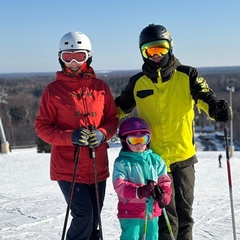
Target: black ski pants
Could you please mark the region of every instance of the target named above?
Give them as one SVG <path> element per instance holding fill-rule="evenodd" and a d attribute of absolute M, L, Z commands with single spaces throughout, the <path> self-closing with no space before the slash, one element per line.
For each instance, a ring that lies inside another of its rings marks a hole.
<path fill-rule="evenodd" d="M 95 184 L 88 185 L 88 184 L 75 183 L 72 201 L 70 209 L 72 218 L 70 226 L 67 232 L 66 240 L 99 240 L 99 232 L 98 227 L 99 223 L 96 193 Z M 59 181 L 58 183 L 67 203 L 68 203 L 69 193 L 70 195 L 71 182 Z M 102 209 L 104 198 L 105 197 L 106 181 L 98 183 L 99 198 L 100 208 Z"/>
<path fill-rule="evenodd" d="M 194 197 L 195 173 L 194 166 L 193 164 L 188 166 L 177 167 L 170 173 L 168 173 L 172 181 L 172 195 L 170 204 L 166 208 L 169 219 L 173 232 L 175 240 L 193 240 L 192 233 L 193 223 L 192 212 L 192 208 Z M 163 213 L 159 218 L 159 240 L 171 240 L 171 239 Z"/>

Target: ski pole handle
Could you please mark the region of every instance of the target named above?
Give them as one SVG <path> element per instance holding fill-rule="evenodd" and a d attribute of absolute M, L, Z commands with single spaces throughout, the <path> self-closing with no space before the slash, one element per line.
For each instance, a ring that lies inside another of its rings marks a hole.
<path fill-rule="evenodd" d="M 90 131 L 96 130 L 95 129 L 94 125 L 89 125 L 88 127 Z"/>
<path fill-rule="evenodd" d="M 90 153 L 90 157 L 93 159 L 95 159 L 95 149 L 93 148 L 89 148 Z M 89 125 L 88 127 L 90 131 L 91 132 L 95 130 L 95 129 L 94 125 Z"/>

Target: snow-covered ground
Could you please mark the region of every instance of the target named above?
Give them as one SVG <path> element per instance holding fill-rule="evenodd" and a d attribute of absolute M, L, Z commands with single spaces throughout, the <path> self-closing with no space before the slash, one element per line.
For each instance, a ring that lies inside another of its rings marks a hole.
<path fill-rule="evenodd" d="M 50 154 L 44 153 L 38 154 L 36 148 L 30 149 L 17 149 L 8 154 L 0 154 L 0 239 L 19 240 L 60 240 L 66 211 L 66 204 L 56 182 L 49 181 L 49 160 Z M 226 154 L 224 150 L 207 152 L 199 151 L 198 154 L 199 163 L 195 165 L 196 171 L 196 182 L 194 208 L 193 215 L 195 220 L 194 231 L 194 240 L 228 240 L 233 239 L 232 222 L 232 217 L 230 205 L 229 185 L 226 161 Z M 115 240 L 119 239 L 120 229 L 117 217 L 117 198 L 112 186 L 111 178 L 109 178 L 107 188 L 105 203 L 102 214 L 103 235 L 105 240 Z M 240 162 L 240 152 L 235 152 L 230 161 L 233 185 L 232 189 L 237 238 L 240 239 L 240 180 L 239 176 Z M 109 150 L 110 167 L 111 173 L 114 160 L 118 154 L 120 149 L 118 144 L 113 144 Z M 222 163 L 222 168 L 218 168 L 218 156 L 221 152 L 223 156 Z M 69 214 L 68 224 L 71 218 Z"/>

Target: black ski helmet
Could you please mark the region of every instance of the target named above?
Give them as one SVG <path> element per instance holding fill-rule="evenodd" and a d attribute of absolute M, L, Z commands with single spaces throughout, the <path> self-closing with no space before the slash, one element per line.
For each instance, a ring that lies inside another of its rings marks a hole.
<path fill-rule="evenodd" d="M 152 69 L 156 69 L 164 67 L 168 64 L 173 55 L 172 51 L 173 43 L 171 36 L 169 32 L 163 25 L 149 24 L 149 26 L 145 27 L 141 32 L 139 38 L 139 47 L 143 60 L 148 67 Z M 170 50 L 169 48 L 169 53 L 164 56 L 162 60 L 158 63 L 156 63 L 152 61 L 149 59 L 143 57 L 141 50 L 142 45 L 149 42 L 156 41 L 158 40 L 166 40 L 169 42 Z"/>
<path fill-rule="evenodd" d="M 145 27 L 141 32 L 139 38 L 139 47 L 141 48 L 142 45 L 148 42 L 160 40 L 166 40 L 169 42 L 171 49 L 169 50 L 171 50 L 173 46 L 173 42 L 170 34 L 168 30 L 162 25 L 149 24 L 149 26 Z"/>

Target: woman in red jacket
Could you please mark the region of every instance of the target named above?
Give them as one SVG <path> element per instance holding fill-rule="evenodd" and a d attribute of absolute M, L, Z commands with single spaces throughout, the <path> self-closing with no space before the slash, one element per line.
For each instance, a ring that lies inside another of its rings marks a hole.
<path fill-rule="evenodd" d="M 90 66 L 92 59 L 92 49 L 90 40 L 86 35 L 80 32 L 70 32 L 61 37 L 59 49 L 59 61 L 63 71 L 56 72 L 56 80 L 50 83 L 43 92 L 38 112 L 35 122 L 35 129 L 38 136 L 46 142 L 52 145 L 50 172 L 51 180 L 57 181 L 64 196 L 67 202 L 69 198 L 75 165 L 74 150 L 79 149 L 79 158 L 78 167 L 76 173 L 74 189 L 70 207 L 72 218 L 71 224 L 67 232 L 67 240 L 79 240 L 88 239 L 95 240 L 99 239 L 98 222 L 99 224 L 97 201 L 99 201 L 100 208 L 102 208 L 105 194 L 106 180 L 109 176 L 107 149 L 109 147 L 106 141 L 115 135 L 118 123 L 117 113 L 113 97 L 108 86 L 104 81 L 97 78 L 93 70 Z M 96 199 L 94 166 L 97 170 L 97 176 L 99 196 Z M 90 154 L 90 148 L 95 148 L 95 167 Z"/>

